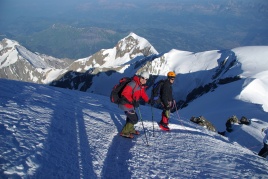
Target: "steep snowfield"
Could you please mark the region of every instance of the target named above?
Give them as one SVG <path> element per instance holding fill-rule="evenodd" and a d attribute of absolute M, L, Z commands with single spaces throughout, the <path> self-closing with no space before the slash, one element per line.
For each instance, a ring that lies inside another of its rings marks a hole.
<path fill-rule="evenodd" d="M 16 46 L 17 49 L 19 54 L 18 55 L 22 56 L 22 58 L 26 59 L 32 66 L 36 68 L 40 68 L 44 69 L 46 68 L 50 68 L 50 66 L 38 55 L 29 51 L 25 48 L 21 46 Z"/>
<path fill-rule="evenodd" d="M 141 135 L 132 140 L 120 137 L 118 133 L 122 128 L 125 122 L 125 117 L 122 111 L 115 104 L 111 104 L 108 97 L 92 94 L 40 85 L 0 79 L 0 159 L 1 163 L 0 174 L 1 178 L 139 178 L 266 178 L 268 174 L 267 169 L 268 165 L 267 160 L 257 156 L 254 152 L 258 152 L 262 146 L 262 135 L 260 131 L 262 127 L 268 126 L 267 119 L 261 118 L 254 118 L 250 126 L 241 125 L 235 126 L 234 135 L 228 134 L 229 138 L 221 136 L 195 124 L 189 122 L 188 117 L 194 112 L 200 114 L 215 110 L 222 113 L 231 109 L 238 111 L 250 111 L 254 117 L 262 110 L 254 105 L 244 103 L 243 109 L 231 99 L 233 92 L 226 90 L 225 96 L 220 97 L 225 100 L 231 92 L 230 100 L 219 108 L 215 107 L 216 104 L 208 104 L 206 108 L 195 108 L 194 104 L 189 107 L 189 111 L 180 111 L 171 115 L 170 124 L 171 132 L 160 131 L 156 123 L 159 119 L 161 111 L 149 106 L 140 106 L 141 118 L 145 127 L 145 134 L 140 121 L 135 128 L 141 131 Z M 212 103 L 217 94 L 211 93 L 201 98 L 205 98 Z M 215 113 L 212 123 L 218 120 Z"/>
<path fill-rule="evenodd" d="M 267 59 L 268 53 L 268 46 L 250 46 L 246 47 L 241 47 L 233 49 L 233 51 L 237 57 L 238 61 L 239 61 L 242 63 L 242 67 L 243 73 L 242 75 L 246 77 L 250 77 L 256 75 L 256 74 L 264 71 L 268 71 Z"/>
<path fill-rule="evenodd" d="M 268 81 L 267 79 L 268 75 L 268 71 L 266 71 L 256 74 L 258 75 L 252 76 L 252 79 L 247 79 L 244 84 L 244 87 L 241 93 L 238 97 L 238 99 L 248 102 L 259 104 L 261 105 L 264 111 L 268 112 L 268 108 L 267 104 L 268 98 L 267 93 Z M 257 94 L 253 96 L 252 97 L 252 93 Z"/>
<path fill-rule="evenodd" d="M 174 85 L 174 91 L 175 99 L 185 99 L 188 94 L 195 88 L 209 84 L 221 79 L 238 76 L 242 79 L 243 83 L 237 82 L 242 86 L 237 86 L 238 89 L 237 94 L 240 100 L 248 101 L 262 105 L 264 110 L 268 113 L 266 104 L 268 94 L 267 87 L 268 79 L 266 74 L 268 70 L 268 62 L 267 58 L 268 54 L 268 46 L 251 46 L 249 47 L 241 47 L 230 50 L 225 50 L 223 51 L 217 50 L 195 53 L 177 50 L 174 49 L 160 57 L 153 60 L 152 63 L 152 67 L 154 67 L 152 74 L 158 76 L 157 82 L 161 78 L 165 78 L 168 71 L 175 71 L 177 75 Z M 246 94 L 247 88 L 251 88 L 259 83 L 262 83 L 254 90 L 262 90 L 257 98 L 254 96 L 247 96 Z M 218 85 L 215 91 L 221 91 L 220 88 L 225 85 Z M 239 95 L 242 89 L 244 94 Z M 223 94 L 219 92 L 219 95 L 225 95 Z"/>

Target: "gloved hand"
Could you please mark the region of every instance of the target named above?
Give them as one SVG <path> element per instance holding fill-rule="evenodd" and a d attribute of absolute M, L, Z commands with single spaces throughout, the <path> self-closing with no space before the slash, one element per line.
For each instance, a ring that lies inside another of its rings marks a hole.
<path fill-rule="evenodd" d="M 168 119 L 170 116 L 170 110 L 165 110 L 165 115 Z"/>
<path fill-rule="evenodd" d="M 139 101 L 133 100 L 132 104 L 135 108 L 139 107 Z"/>
<path fill-rule="evenodd" d="M 266 128 L 262 128 L 262 133 L 265 129 Z"/>

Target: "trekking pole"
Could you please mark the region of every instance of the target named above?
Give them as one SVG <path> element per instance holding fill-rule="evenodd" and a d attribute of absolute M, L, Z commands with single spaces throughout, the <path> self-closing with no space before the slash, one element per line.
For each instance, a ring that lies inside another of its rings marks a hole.
<path fill-rule="evenodd" d="M 155 137 L 154 132 L 154 121 L 153 117 L 154 119 L 153 108 L 151 104 L 152 119 L 153 129 L 153 137 Z"/>
<path fill-rule="evenodd" d="M 154 132 L 154 121 L 153 117 L 154 119 L 153 109 L 153 105 L 151 102 L 150 106 L 151 104 L 152 119 L 153 129 L 153 137 L 155 137 Z M 151 99 L 152 100 L 154 100 L 153 92 L 152 90 Z M 153 78 L 153 88 L 155 84 L 155 78 Z"/>
<path fill-rule="evenodd" d="M 181 123 L 181 125 L 185 128 L 183 124 L 182 123 L 182 122 L 178 113 L 178 111 L 177 106 L 175 101 L 176 114 L 177 112 L 178 119 Z"/>
<path fill-rule="evenodd" d="M 260 145 L 248 147 L 245 148 L 250 149 L 262 146 L 262 144 L 260 144 Z"/>
<path fill-rule="evenodd" d="M 149 146 L 147 137 L 146 133 L 143 122 L 141 113 L 139 107 L 138 108 L 137 106 L 140 117 L 140 119 L 142 123 L 143 128 L 145 135 L 147 146 Z"/>

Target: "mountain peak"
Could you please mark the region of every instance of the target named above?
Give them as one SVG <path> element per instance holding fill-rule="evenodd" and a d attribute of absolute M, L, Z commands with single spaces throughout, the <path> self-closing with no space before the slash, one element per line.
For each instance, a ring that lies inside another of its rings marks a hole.
<path fill-rule="evenodd" d="M 48 83 L 55 78 L 55 72 L 61 71 L 63 67 L 65 68 L 68 64 L 68 60 L 63 61 L 63 60 L 58 59 L 32 52 L 22 46 L 16 41 L 5 38 L 0 43 L 0 78 L 4 78 L 23 81 L 38 83 Z M 56 65 L 58 69 L 53 69 Z M 64 66 L 61 68 L 59 67 Z"/>
<path fill-rule="evenodd" d="M 126 37 L 132 36 L 134 38 L 140 38 L 140 36 L 139 36 L 133 32 L 129 32 L 131 33 Z"/>
<path fill-rule="evenodd" d="M 4 47 L 11 47 L 15 45 L 19 45 L 19 43 L 17 41 L 6 38 L 4 38 L 0 43 L 0 50 Z M 6 46 L 4 46 L 5 43 Z"/>
<path fill-rule="evenodd" d="M 19 43 L 13 40 L 12 40 L 5 38 L 0 43 L 0 69 L 4 68 L 5 67 L 9 66 L 13 64 L 17 61 L 17 58 L 15 58 L 17 53 L 17 51 L 15 47 L 19 45 Z"/>
<path fill-rule="evenodd" d="M 158 54 L 158 53 L 155 49 L 146 39 L 139 36 L 132 32 L 128 35 L 128 36 L 119 41 L 116 47 L 117 51 L 116 56 L 119 57 L 124 57 L 122 56 L 126 53 L 128 53 L 130 54 L 130 58 L 133 59 L 133 55 L 135 55 L 135 56 L 139 54 L 141 55 L 148 56 L 154 54 Z"/>

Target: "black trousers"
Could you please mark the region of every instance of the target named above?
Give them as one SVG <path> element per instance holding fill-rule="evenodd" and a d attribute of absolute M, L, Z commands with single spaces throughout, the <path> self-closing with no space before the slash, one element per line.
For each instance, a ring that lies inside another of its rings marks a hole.
<path fill-rule="evenodd" d="M 125 111 L 126 116 L 127 118 L 126 119 L 126 123 L 128 123 L 137 124 L 138 122 L 138 118 L 137 113 L 133 110 L 129 110 L 131 111 Z"/>
<path fill-rule="evenodd" d="M 264 143 L 264 146 L 263 147 L 258 154 L 258 155 L 264 157 L 265 159 L 268 154 L 268 145 Z"/>

